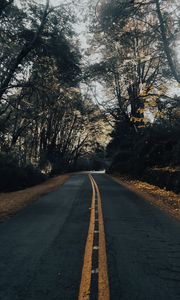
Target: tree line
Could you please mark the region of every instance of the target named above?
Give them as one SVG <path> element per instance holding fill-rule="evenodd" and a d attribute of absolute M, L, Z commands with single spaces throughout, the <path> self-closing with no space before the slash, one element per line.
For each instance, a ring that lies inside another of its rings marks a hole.
<path fill-rule="evenodd" d="M 86 74 L 93 80 L 97 78 L 106 89 L 106 99 L 102 105 L 113 122 L 112 138 L 107 148 L 107 156 L 113 160 L 109 172 L 118 172 L 140 178 L 150 169 L 157 167 L 164 168 L 169 166 L 176 168 L 180 162 L 180 143 L 178 137 L 180 133 L 179 112 L 179 85 L 180 81 L 179 46 L 179 30 L 180 18 L 178 1 L 160 0 L 110 0 L 105 1 L 98 1 L 95 8 L 96 12 L 91 29 L 93 36 L 91 43 L 91 51 L 97 52 L 99 56 L 99 62 L 90 65 Z"/>
<path fill-rule="evenodd" d="M 96 145 L 96 137 L 100 130 L 96 127 L 99 120 L 98 108 L 90 99 L 81 93 L 80 84 L 82 75 L 81 64 L 81 56 L 77 38 L 74 27 L 76 20 L 73 6 L 65 3 L 56 7 L 51 7 L 48 0 L 45 5 L 39 4 L 35 1 L 19 1 L 17 5 L 14 1 L 2 0 L 0 4 L 0 44 L 1 48 L 0 57 L 0 147 L 1 189 L 7 189 L 15 187 L 21 187 L 39 182 L 44 179 L 43 173 L 58 174 L 74 168 L 79 157 L 87 151 L 92 152 Z"/>
<path fill-rule="evenodd" d="M 6 190 L 17 177 L 17 182 L 27 185 L 44 179 L 42 173 L 53 174 L 78 169 L 79 160 L 81 168 L 90 167 L 89 163 L 94 155 L 93 168 L 102 167 L 105 160 L 111 162 L 109 171 L 122 173 L 141 178 L 150 170 L 167 168 L 176 170 L 179 164 L 180 151 L 179 95 L 180 71 L 178 57 L 178 43 L 180 19 L 178 1 L 174 0 L 101 0 L 90 3 L 87 13 L 90 26 L 90 47 L 85 52 L 97 58 L 95 63 L 87 63 L 82 57 L 80 42 L 74 29 L 80 17 L 77 13 L 76 5 L 65 2 L 53 8 L 48 1 L 43 5 L 31 0 L 23 1 L 2 0 L 0 4 L 0 149 L 1 186 Z M 99 81 L 105 90 L 104 100 L 97 104 L 91 99 L 95 96 L 81 88 L 82 84 L 91 89 L 91 81 Z M 105 156 L 104 150 L 109 139 L 110 126 L 112 128 L 111 140 L 107 147 Z"/>

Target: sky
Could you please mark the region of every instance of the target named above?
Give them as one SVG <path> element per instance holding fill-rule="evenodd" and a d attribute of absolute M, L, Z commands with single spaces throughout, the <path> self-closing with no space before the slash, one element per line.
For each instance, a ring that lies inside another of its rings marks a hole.
<path fill-rule="evenodd" d="M 58 5 L 58 4 L 63 2 L 63 0 L 51 0 L 51 4 L 54 5 Z"/>
<path fill-rule="evenodd" d="M 91 2 L 88 0 L 65 0 L 67 1 L 61 0 L 50 0 L 50 5 L 55 6 L 56 6 L 63 3 L 73 3 L 76 8 L 77 6 L 77 13 L 81 8 L 81 13 L 83 10 L 84 14 L 87 10 L 88 2 Z M 86 22 L 80 21 L 80 23 L 75 26 L 75 29 L 79 36 L 81 44 L 81 47 L 85 49 L 88 47 L 87 40 L 87 27 L 85 23 Z M 46 0 L 36 0 L 37 2 L 46 4 Z M 79 16 L 81 16 L 82 18 L 82 16 L 79 12 Z"/>
<path fill-rule="evenodd" d="M 50 2 L 53 6 L 56 5 L 60 4 L 64 2 L 63 0 L 50 0 Z M 35 0 L 40 3 L 44 3 L 47 1 L 45 0 Z"/>

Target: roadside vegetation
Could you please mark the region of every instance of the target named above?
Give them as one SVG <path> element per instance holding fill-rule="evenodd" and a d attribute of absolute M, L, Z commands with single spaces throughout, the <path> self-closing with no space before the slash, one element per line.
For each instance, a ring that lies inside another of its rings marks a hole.
<path fill-rule="evenodd" d="M 52 176 L 74 171 L 106 169 L 110 173 L 117 173 L 165 187 L 178 193 L 180 184 L 180 105 L 180 59 L 179 31 L 180 17 L 178 0 L 124 0 L 90 1 L 86 9 L 84 0 L 79 4 L 64 1 L 59 6 L 52 6 L 52 2 L 46 0 L 43 4 L 30 0 L 5 0 L 0 2 L 0 172 L 0 191 L 4 192 L 22 189 L 42 182 Z M 89 29 L 87 33 L 86 46 L 82 49 L 83 36 L 77 34 L 77 24 L 82 24 L 82 18 Z"/>
<path fill-rule="evenodd" d="M 23 189 L 24 190 L 16 191 L 12 192 L 0 193 L 0 222 L 3 221 L 8 218 L 15 214 L 23 208 L 24 208 L 31 203 L 36 200 L 52 191 L 56 190 L 59 186 L 63 185 L 70 176 L 71 175 L 64 174 L 66 175 L 61 175 L 50 179 L 45 182 L 35 186 Z"/>
<path fill-rule="evenodd" d="M 106 98 L 102 104 L 113 124 L 112 138 L 107 148 L 107 156 L 112 162 L 109 169 L 110 173 L 118 172 L 138 179 L 142 179 L 154 184 L 179 192 L 180 184 L 180 111 L 180 54 L 179 35 L 180 13 L 178 0 L 122 1 L 112 0 L 110 1 L 99 1 L 96 6 L 96 15 L 91 30 L 93 34 L 92 45 L 92 51 L 99 53 L 99 61 L 89 67 L 87 72 L 92 80 L 96 79 L 106 87 Z"/>
<path fill-rule="evenodd" d="M 113 175 L 112 177 L 115 181 L 119 183 L 126 188 L 130 190 L 138 195 L 142 198 L 149 202 L 153 205 L 157 206 L 162 210 L 176 218 L 178 220 L 180 220 L 180 199 L 178 194 L 172 191 L 169 191 L 164 188 L 163 189 L 159 187 L 156 185 L 145 182 L 138 180 L 128 178 L 127 176 Z"/>
<path fill-rule="evenodd" d="M 103 120 L 95 103 L 90 99 L 81 93 L 80 83 L 82 78 L 81 57 L 77 35 L 74 30 L 74 25 L 77 21 L 74 10 L 74 6 L 65 2 L 54 8 L 48 0 L 44 5 L 32 0 L 11 1 L 6 0 L 0 2 L 0 44 L 1 48 L 0 59 L 0 191 L 19 189 L 36 184 L 54 175 L 78 169 L 77 162 L 79 158 L 87 153 L 91 154 L 100 148 L 97 138 L 103 131 L 99 122 Z"/>

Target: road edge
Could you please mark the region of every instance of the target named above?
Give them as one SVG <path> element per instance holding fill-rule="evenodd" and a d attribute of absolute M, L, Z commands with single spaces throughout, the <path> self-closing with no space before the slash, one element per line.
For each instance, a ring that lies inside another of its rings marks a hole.
<path fill-rule="evenodd" d="M 160 208 L 163 211 L 174 218 L 178 221 L 180 221 L 180 208 L 178 209 L 171 208 L 173 207 L 162 201 L 161 200 L 159 194 L 158 196 L 158 192 L 156 196 L 155 196 L 146 191 L 143 191 L 137 188 L 132 182 L 130 183 L 125 182 L 120 178 L 117 176 L 109 174 L 106 174 L 104 175 L 110 178 L 117 183 L 128 189 L 132 192 L 136 194 L 142 198 L 146 201 L 148 201 L 150 204 Z"/>
<path fill-rule="evenodd" d="M 10 218 L 16 214 L 21 210 L 32 203 L 32 202 L 36 201 L 41 197 L 46 195 L 49 193 L 54 191 L 64 184 L 72 175 L 73 174 L 65 174 L 50 179 L 38 185 L 18 191 L 7 193 L 1 193 L 0 196 L 0 222 L 3 222 Z"/>

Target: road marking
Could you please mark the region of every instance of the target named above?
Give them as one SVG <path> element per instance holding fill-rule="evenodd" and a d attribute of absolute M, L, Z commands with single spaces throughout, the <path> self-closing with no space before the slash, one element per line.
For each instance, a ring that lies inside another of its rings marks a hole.
<path fill-rule="evenodd" d="M 93 250 L 98 250 L 99 248 L 99 246 L 95 246 L 94 245 Z"/>
<path fill-rule="evenodd" d="M 98 201 L 99 221 L 99 254 L 98 258 L 99 262 L 98 273 L 98 300 L 108 300 L 110 299 L 109 282 L 108 280 L 107 263 L 106 247 L 105 236 L 104 225 L 102 209 L 102 204 L 100 192 L 96 182 L 95 182 L 94 178 L 92 178 L 98 195 Z"/>
<path fill-rule="evenodd" d="M 94 274 L 98 274 L 98 268 L 97 268 L 91 271 L 93 272 L 90 273 Z"/>
<path fill-rule="evenodd" d="M 91 278 L 92 274 L 98 274 L 97 281 L 98 279 L 98 300 L 110 300 L 109 284 L 108 280 L 107 263 L 106 250 L 105 237 L 103 217 L 102 210 L 101 200 L 101 196 L 97 184 L 94 179 L 90 174 L 89 177 L 92 187 L 92 200 L 90 220 L 88 235 L 86 243 L 82 273 L 80 287 L 78 300 L 89 300 L 90 298 L 91 282 Z M 98 268 L 92 269 L 93 254 L 93 250 L 98 250 Z M 98 241 L 99 245 L 94 245 L 94 234 L 99 232 L 99 239 Z M 97 207 L 98 219 L 95 215 L 95 207 Z M 95 222 L 98 222 L 98 230 L 95 230 Z"/>
<path fill-rule="evenodd" d="M 93 245 L 94 239 L 95 219 L 95 188 L 91 180 L 92 186 L 92 200 L 91 209 L 90 222 L 89 226 L 88 235 L 86 243 L 84 258 L 84 261 L 82 273 L 80 286 L 79 297 L 78 299 L 81 300 L 89 300 L 90 298 L 90 293 L 91 281 L 92 265 L 92 261 Z"/>

